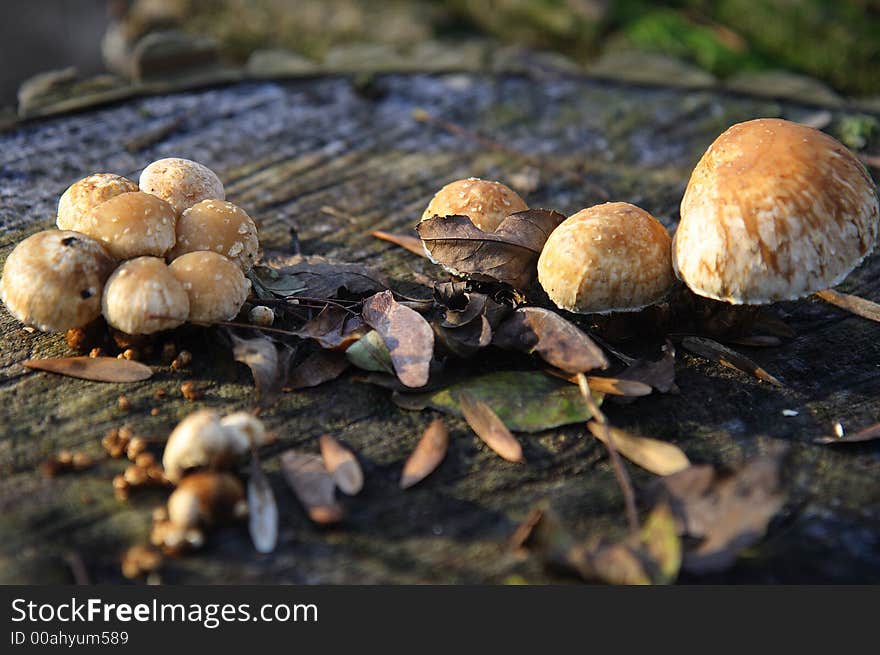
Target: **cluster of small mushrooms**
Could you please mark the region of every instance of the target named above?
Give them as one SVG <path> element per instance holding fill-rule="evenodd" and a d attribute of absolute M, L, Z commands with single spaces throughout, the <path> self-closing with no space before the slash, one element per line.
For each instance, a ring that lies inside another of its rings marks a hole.
<path fill-rule="evenodd" d="M 693 171 L 681 205 L 680 222 L 673 240 L 664 226 L 648 212 L 627 202 L 610 202 L 582 209 L 562 222 L 548 237 L 538 260 L 538 280 L 550 299 L 561 309 L 584 314 L 637 311 L 664 300 L 678 276 L 696 295 L 728 303 L 755 305 L 798 299 L 840 283 L 872 251 L 878 234 L 878 199 L 872 180 L 863 165 L 844 145 L 817 129 L 781 119 L 756 119 L 732 126 L 712 143 Z M 504 184 L 472 178 L 453 182 L 437 192 L 421 219 L 464 214 L 480 229 L 492 233 L 508 215 L 528 208 L 522 198 Z"/>
<path fill-rule="evenodd" d="M 245 274 L 257 260 L 259 245 L 256 225 L 242 209 L 225 200 L 225 189 L 216 174 L 200 163 L 176 157 L 154 161 L 143 170 L 138 183 L 111 173 L 95 173 L 71 185 L 59 199 L 56 229 L 39 232 L 20 242 L 6 260 L 0 285 L 3 303 L 16 318 L 45 332 L 59 332 L 84 327 L 103 314 L 109 326 L 128 335 L 144 335 L 174 328 L 188 321 L 209 322 L 228 320 L 238 314 L 248 295 L 251 285 Z"/>

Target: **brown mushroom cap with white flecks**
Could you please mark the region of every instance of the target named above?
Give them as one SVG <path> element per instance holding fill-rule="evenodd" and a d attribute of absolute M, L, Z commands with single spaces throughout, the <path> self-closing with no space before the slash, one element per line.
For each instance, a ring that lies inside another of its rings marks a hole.
<path fill-rule="evenodd" d="M 461 215 L 469 217 L 475 226 L 486 232 L 493 232 L 505 218 L 511 214 L 528 209 L 526 202 L 514 191 L 502 183 L 474 178 L 468 178 L 449 183 L 437 192 L 423 213 L 421 220 L 425 220 L 435 216 L 444 216 Z"/>
<path fill-rule="evenodd" d="M 670 256 L 671 239 L 665 227 L 648 212 L 626 202 L 610 202 L 581 210 L 563 221 L 551 234 L 544 246 L 538 261 L 538 280 L 550 298 L 559 308 L 578 313 L 606 313 L 614 311 L 636 311 L 662 300 L 674 282 Z"/>
<path fill-rule="evenodd" d="M 698 295 L 737 304 L 759 304 L 796 299 L 840 283 L 873 249 L 878 233 L 878 201 L 875 188 L 865 168 L 847 148 L 833 138 L 813 128 L 780 119 L 757 119 L 732 126 L 713 142 L 694 169 L 681 204 L 681 220 L 673 242 L 673 263 L 677 275 Z"/>
<path fill-rule="evenodd" d="M 245 271 L 250 270 L 257 258 L 259 250 L 259 243 L 256 225 L 244 210 L 230 202 L 219 200 L 204 200 L 186 210 L 178 219 L 177 230 L 177 242 L 169 257 L 173 259 L 194 251 L 214 251 L 234 261 Z"/>
<path fill-rule="evenodd" d="M 151 163 L 142 172 L 138 182 L 141 190 L 159 197 L 171 204 L 178 216 L 187 209 L 206 199 L 225 200 L 225 190 L 218 176 L 209 168 L 197 162 L 181 158 L 165 158 Z"/>
<path fill-rule="evenodd" d="M 188 295 L 190 311 L 188 320 L 211 322 L 228 320 L 236 316 L 247 298 L 250 288 L 250 282 L 235 262 L 215 252 L 205 251 L 198 251 L 181 255 L 168 266 L 171 272 L 181 284 Z"/>
<path fill-rule="evenodd" d="M 136 183 L 124 177 L 108 173 L 95 173 L 74 183 L 64 192 L 59 200 L 56 223 L 59 229 L 66 230 L 77 230 L 84 217 L 91 209 L 108 200 L 123 193 L 138 191 L 139 189 Z"/>
<path fill-rule="evenodd" d="M 8 309 L 18 320 L 46 332 L 61 332 L 88 324 L 100 315 L 102 294 L 106 280 L 113 270 L 116 262 L 96 240 L 77 232 L 56 230 L 47 230 L 35 234 L 20 242 L 6 259 L 0 284 L 0 297 Z"/>
<path fill-rule="evenodd" d="M 121 193 L 92 208 L 75 223 L 76 230 L 85 233 L 102 243 L 111 255 L 121 260 L 144 256 L 163 257 L 175 243 L 176 235 L 176 217 L 170 205 L 157 197 L 138 191 Z"/>
<path fill-rule="evenodd" d="M 124 262 L 110 277 L 105 285 L 102 301 L 102 312 L 109 325 L 128 334 L 150 334 L 179 326 L 187 320 L 189 313 L 189 302 L 187 293 L 162 259 L 154 257 L 140 257 Z"/>

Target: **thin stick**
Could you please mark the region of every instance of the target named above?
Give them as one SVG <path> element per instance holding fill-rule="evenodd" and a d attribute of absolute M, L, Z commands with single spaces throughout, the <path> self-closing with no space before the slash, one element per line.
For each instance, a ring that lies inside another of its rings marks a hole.
<path fill-rule="evenodd" d="M 592 396 L 587 378 L 583 373 L 578 373 L 577 376 L 580 392 L 594 420 L 601 425 L 605 438 L 604 442 L 608 450 L 611 462 L 625 501 L 626 511 L 630 531 L 634 536 L 639 534 L 640 528 L 635 500 L 635 494 L 624 464 L 614 444 L 607 418 L 595 402 Z"/>
<path fill-rule="evenodd" d="M 827 289 L 814 294 L 819 298 L 828 303 L 856 315 L 876 322 L 880 322 L 880 305 L 868 300 L 854 295 L 838 292 L 832 289 Z"/>

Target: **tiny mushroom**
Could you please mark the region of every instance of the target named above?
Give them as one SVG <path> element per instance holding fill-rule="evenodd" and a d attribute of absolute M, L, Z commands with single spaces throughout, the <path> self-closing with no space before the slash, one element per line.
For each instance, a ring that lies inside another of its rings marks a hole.
<path fill-rule="evenodd" d="M 154 257 L 140 257 L 126 262 L 114 271 L 105 285 L 102 302 L 102 311 L 109 325 L 127 334 L 150 334 L 179 326 L 187 320 L 189 313 L 189 302 L 187 293 L 162 259 Z"/>
<path fill-rule="evenodd" d="M 670 259 L 671 239 L 665 227 L 648 212 L 626 202 L 610 202 L 584 209 L 566 219 L 551 234 L 544 246 L 538 261 L 538 280 L 552 301 L 560 308 L 577 313 L 601 313 L 636 311 L 662 300 L 675 281 Z"/>
<path fill-rule="evenodd" d="M 259 243 L 256 225 L 246 212 L 232 203 L 221 200 L 204 200 L 187 209 L 178 220 L 177 229 L 177 244 L 170 254 L 171 259 L 195 251 L 212 251 L 225 256 L 234 261 L 245 271 L 249 270 L 256 261 L 259 249 Z"/>
<path fill-rule="evenodd" d="M 175 229 L 176 217 L 170 205 L 162 200 L 144 192 L 133 191 L 119 194 L 92 208 L 74 223 L 74 229 L 89 235 L 102 243 L 113 256 L 120 260 L 149 255 L 149 256 L 162 257 L 175 243 Z"/>
<path fill-rule="evenodd" d="M 694 169 L 681 204 L 681 220 L 673 242 L 673 263 L 677 275 L 695 294 L 730 303 L 755 305 L 800 298 L 840 283 L 873 249 L 878 232 L 878 199 L 871 178 L 856 157 L 838 141 L 814 128 L 780 119 L 757 119 L 732 126 L 715 140 Z"/>
<path fill-rule="evenodd" d="M 74 183 L 64 192 L 59 201 L 57 213 L 57 225 L 60 229 L 69 230 L 77 229 L 85 215 L 94 207 L 110 199 L 123 193 L 138 191 L 139 189 L 136 183 L 124 177 L 108 173 L 95 173 Z"/>
<path fill-rule="evenodd" d="M 182 255 L 174 260 L 169 266 L 171 272 L 184 288 L 189 298 L 189 320 L 209 322 L 229 320 L 237 315 L 247 297 L 250 287 L 250 283 L 236 263 L 220 254 L 208 251 L 197 251 Z"/>
<path fill-rule="evenodd" d="M 225 193 L 222 183 L 214 172 L 202 164 L 182 158 L 166 158 L 151 163 L 142 172 L 138 182 L 141 190 L 159 197 L 168 202 L 178 215 L 195 204 L 207 199 L 225 200 Z"/>
<path fill-rule="evenodd" d="M 57 230 L 48 230 L 34 234 L 18 244 L 6 260 L 0 285 L 0 297 L 14 317 L 45 332 L 60 332 L 84 326 L 98 317 L 101 311 L 101 299 L 105 284 L 115 265 L 115 261 L 96 240 L 77 232 Z"/>
<path fill-rule="evenodd" d="M 500 182 L 483 180 L 476 178 L 468 178 L 449 183 L 437 192 L 422 215 L 422 220 L 437 216 L 463 215 L 469 217 L 474 225 L 485 232 L 493 232 L 508 215 L 528 209 L 528 205 L 516 192 Z"/>
<path fill-rule="evenodd" d="M 228 473 L 208 471 L 201 471 L 190 474 L 183 478 L 169 498 L 167 507 L 169 520 L 176 526 L 183 529 L 213 525 L 244 517 L 247 513 L 247 504 L 243 485 L 237 477 Z"/>

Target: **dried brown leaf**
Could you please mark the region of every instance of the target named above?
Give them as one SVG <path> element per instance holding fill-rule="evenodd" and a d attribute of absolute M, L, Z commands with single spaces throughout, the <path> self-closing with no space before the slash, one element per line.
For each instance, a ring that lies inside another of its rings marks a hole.
<path fill-rule="evenodd" d="M 436 323 L 431 324 L 434 332 L 436 341 L 452 354 L 460 358 L 468 358 L 491 343 L 493 334 L 489 321 L 484 315 L 479 317 L 460 327 L 448 328 Z"/>
<path fill-rule="evenodd" d="M 834 444 L 859 443 L 874 440 L 880 438 L 880 423 L 876 423 L 851 434 L 847 434 L 842 437 L 832 436 L 821 437 L 814 440 L 814 443 L 825 444 Z"/>
<path fill-rule="evenodd" d="M 373 295 L 365 301 L 362 310 L 364 321 L 378 332 L 388 349 L 397 376 L 404 385 L 414 388 L 422 387 L 427 383 L 434 346 L 434 333 L 427 321 L 417 312 L 395 301 L 390 290 Z"/>
<path fill-rule="evenodd" d="M 371 236 L 397 245 L 421 257 L 428 257 L 422 245 L 422 241 L 416 236 L 405 235 L 389 233 L 381 230 L 371 232 Z"/>
<path fill-rule="evenodd" d="M 504 282 L 518 288 L 525 288 L 535 278 L 537 259 L 549 234 L 566 218 L 557 212 L 543 209 L 531 209 L 513 214 L 505 219 L 494 232 L 485 232 L 476 227 L 467 216 L 432 217 L 419 223 L 417 231 L 431 259 L 455 275 L 478 280 Z"/>
<path fill-rule="evenodd" d="M 652 387 L 645 383 L 637 381 L 603 376 L 587 376 L 587 380 L 591 390 L 603 394 L 626 397 L 641 397 L 652 394 Z M 578 381 L 577 376 L 555 368 L 548 368 L 543 371 L 550 376 L 562 379 L 577 385 Z"/>
<path fill-rule="evenodd" d="M 512 315 L 499 326 L 493 337 L 493 344 L 502 348 L 537 354 L 548 363 L 569 373 L 579 373 L 596 369 L 604 369 L 608 367 L 608 361 L 600 347 L 580 329 L 558 314 L 543 308 L 535 307 L 524 307 L 515 310 Z"/>
<path fill-rule="evenodd" d="M 463 392 L 458 395 L 458 402 L 463 416 L 476 435 L 501 457 L 509 462 L 524 462 L 521 445 L 491 408 L 485 403 L 477 399 L 469 393 Z"/>
<path fill-rule="evenodd" d="M 290 372 L 284 391 L 313 387 L 338 378 L 349 367 L 350 363 L 343 353 L 322 350 L 311 354 Z"/>
<path fill-rule="evenodd" d="M 316 316 L 293 333 L 297 336 L 315 340 L 322 348 L 334 350 L 344 350 L 363 336 L 369 329 L 360 317 L 340 307 L 328 305 Z"/>
<path fill-rule="evenodd" d="M 229 335 L 233 343 L 233 355 L 235 360 L 248 366 L 251 371 L 255 384 L 258 401 L 261 405 L 265 405 L 273 401 L 281 390 L 286 380 L 289 363 L 292 353 L 291 349 L 283 345 L 280 353 L 276 346 L 276 342 L 269 337 L 261 336 L 249 339 L 244 339 L 230 332 Z"/>
<path fill-rule="evenodd" d="M 449 440 L 447 428 L 443 420 L 438 418 L 428 426 L 416 447 L 411 454 L 404 465 L 399 485 L 402 490 L 413 486 L 425 478 L 437 468 L 446 455 Z"/>
<path fill-rule="evenodd" d="M 749 358 L 711 339 L 700 337 L 685 337 L 682 341 L 682 346 L 687 350 L 699 356 L 729 368 L 750 374 L 759 379 L 780 387 L 784 387 L 783 383 Z"/>
<path fill-rule="evenodd" d="M 328 433 L 319 438 L 320 449 L 326 469 L 331 475 L 337 487 L 346 494 L 350 496 L 356 495 L 361 491 L 364 481 L 363 473 L 359 463 L 351 451 L 342 445 Z"/>
<path fill-rule="evenodd" d="M 663 349 L 663 357 L 658 361 L 636 360 L 618 375 L 619 378 L 643 383 L 662 393 L 677 392 L 678 388 L 675 383 L 675 350 L 671 343 L 667 342 Z"/>
<path fill-rule="evenodd" d="M 333 478 L 327 471 L 322 457 L 294 450 L 289 450 L 281 454 L 281 468 L 286 480 L 313 522 L 321 524 L 330 524 L 338 522 L 343 517 L 343 511 L 335 498 L 336 483 Z"/>
<path fill-rule="evenodd" d="M 315 256 L 279 254 L 270 254 L 263 259 L 263 266 L 254 267 L 253 272 L 262 287 L 281 297 L 290 297 L 299 294 L 311 297 L 324 298 L 334 298 L 341 295 L 362 296 L 388 288 L 387 280 L 382 274 L 369 267 L 358 263 L 338 262 Z"/>
<path fill-rule="evenodd" d="M 22 361 L 22 365 L 29 368 L 92 381 L 124 383 L 146 380 L 152 376 L 152 370 L 144 364 L 131 360 L 106 357 L 82 357 L 53 358 Z"/>
<path fill-rule="evenodd" d="M 247 492 L 249 519 L 249 531 L 256 550 L 261 553 L 270 553 L 275 549 L 278 533 L 278 510 L 273 491 L 263 471 L 259 458 L 254 452 L 251 457 L 250 474 L 247 487 Z"/>
<path fill-rule="evenodd" d="M 854 295 L 838 292 L 831 289 L 827 289 L 816 293 L 815 295 L 826 302 L 851 313 L 876 322 L 880 322 L 880 304 L 868 300 Z"/>
<path fill-rule="evenodd" d="M 671 443 L 651 438 L 633 435 L 623 430 L 609 426 L 609 430 L 616 449 L 620 454 L 639 466 L 657 475 L 665 476 L 682 470 L 690 466 L 690 462 L 683 451 Z M 605 443 L 606 439 L 604 428 L 594 421 L 590 421 L 587 426 L 593 436 Z"/>

